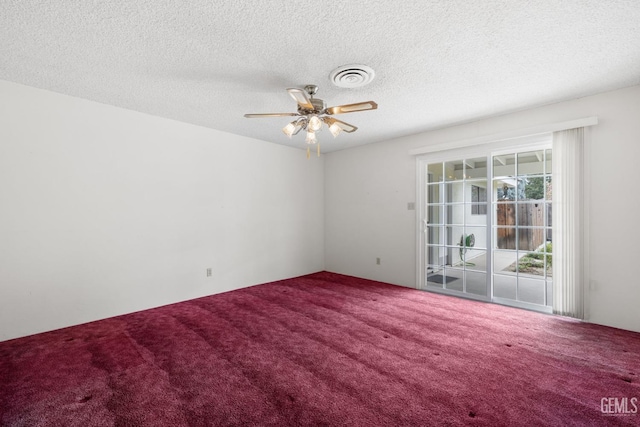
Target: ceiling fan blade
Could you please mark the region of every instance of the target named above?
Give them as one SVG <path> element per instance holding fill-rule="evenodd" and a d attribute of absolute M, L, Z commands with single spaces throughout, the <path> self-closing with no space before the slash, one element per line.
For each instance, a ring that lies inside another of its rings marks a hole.
<path fill-rule="evenodd" d="M 245 114 L 244 117 L 249 118 L 261 118 L 278 117 L 299 116 L 299 114 L 297 113 L 259 113 L 257 114 Z"/>
<path fill-rule="evenodd" d="M 347 113 L 377 109 L 378 105 L 373 101 L 363 102 L 343 105 L 332 107 L 326 108 L 326 114 L 330 115 Z"/>
<path fill-rule="evenodd" d="M 307 94 L 303 89 L 295 88 L 287 88 L 287 90 L 291 96 L 298 104 L 298 105 L 304 109 L 313 110 L 314 108 Z"/>
<path fill-rule="evenodd" d="M 357 127 L 343 121 L 333 118 L 327 117 L 325 121 L 325 123 L 326 123 L 330 126 L 334 124 L 341 128 L 344 132 L 350 133 L 354 132 L 358 129 Z"/>

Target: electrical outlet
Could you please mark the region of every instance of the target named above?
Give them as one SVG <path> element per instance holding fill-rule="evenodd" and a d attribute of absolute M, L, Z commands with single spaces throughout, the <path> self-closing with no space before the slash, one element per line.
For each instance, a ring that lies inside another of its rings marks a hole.
<path fill-rule="evenodd" d="M 379 265 L 381 264 L 381 260 L 378 256 L 378 258 L 376 258 L 376 264 Z"/>
<path fill-rule="evenodd" d="M 206 271 L 206 275 L 207 277 L 211 277 L 212 275 L 212 268 L 207 268 Z"/>
<path fill-rule="evenodd" d="M 407 206 L 408 210 L 415 210 L 415 202 L 408 202 Z"/>

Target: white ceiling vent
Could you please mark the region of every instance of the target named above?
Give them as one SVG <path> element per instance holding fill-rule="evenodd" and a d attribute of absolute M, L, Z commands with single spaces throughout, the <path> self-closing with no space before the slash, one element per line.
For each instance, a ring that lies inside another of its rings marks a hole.
<path fill-rule="evenodd" d="M 345 65 L 337 68 L 331 72 L 330 79 L 335 86 L 346 88 L 352 88 L 364 86 L 370 83 L 374 79 L 375 73 L 373 69 L 365 65 L 357 64 L 352 64 L 350 65 Z"/>

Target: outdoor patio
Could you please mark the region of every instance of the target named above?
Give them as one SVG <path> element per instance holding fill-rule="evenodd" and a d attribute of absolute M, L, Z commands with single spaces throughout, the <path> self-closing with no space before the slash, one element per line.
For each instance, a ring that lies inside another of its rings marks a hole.
<path fill-rule="evenodd" d="M 493 251 L 493 297 L 541 305 L 545 305 L 545 285 L 547 293 L 547 305 L 551 304 L 552 283 L 549 268 L 546 280 L 544 275 L 520 272 L 516 273 L 513 265 L 526 256 L 528 252 L 520 252 L 519 258 L 516 251 Z M 482 254 L 473 258 L 468 258 L 466 268 L 462 264 L 451 266 L 445 266 L 442 270 L 429 272 L 427 283 L 429 287 L 436 287 L 465 293 L 463 276 L 466 272 L 466 293 L 482 296 L 487 296 L 486 276 L 487 266 L 487 255 L 484 251 Z"/>

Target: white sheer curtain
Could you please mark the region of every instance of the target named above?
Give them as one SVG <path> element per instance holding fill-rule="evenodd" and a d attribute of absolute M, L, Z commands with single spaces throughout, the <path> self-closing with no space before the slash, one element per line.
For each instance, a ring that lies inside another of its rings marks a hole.
<path fill-rule="evenodd" d="M 584 127 L 553 132 L 553 154 L 552 167 L 553 179 L 552 186 L 553 208 L 552 212 L 553 270 L 553 313 L 580 319 L 584 318 L 583 247 L 583 180 Z"/>

